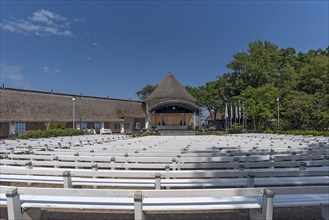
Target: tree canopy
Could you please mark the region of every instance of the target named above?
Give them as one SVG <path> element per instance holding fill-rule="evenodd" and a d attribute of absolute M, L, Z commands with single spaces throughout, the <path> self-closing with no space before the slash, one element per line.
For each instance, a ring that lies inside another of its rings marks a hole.
<path fill-rule="evenodd" d="M 147 85 L 143 88 L 137 91 L 136 94 L 141 100 L 145 100 L 155 89 L 157 86 L 158 85 L 153 85 L 149 84 Z"/>
<path fill-rule="evenodd" d="M 281 129 L 302 129 L 329 130 L 329 46 L 325 49 L 311 50 L 307 52 L 298 52 L 293 48 L 282 48 L 268 41 L 257 40 L 249 43 L 247 51 L 242 51 L 233 55 L 233 59 L 228 62 L 226 66 L 230 71 L 219 76 L 213 81 L 211 81 L 197 87 L 186 86 L 186 88 L 197 101 L 199 105 L 211 113 L 224 112 L 225 104 L 236 105 L 237 100 L 241 100 L 245 105 L 246 118 L 248 122 L 248 129 L 259 130 L 274 129 L 273 122 L 277 124 L 277 98 L 279 98 L 280 126 Z M 148 85 L 136 93 L 143 100 L 154 90 L 155 86 Z"/>

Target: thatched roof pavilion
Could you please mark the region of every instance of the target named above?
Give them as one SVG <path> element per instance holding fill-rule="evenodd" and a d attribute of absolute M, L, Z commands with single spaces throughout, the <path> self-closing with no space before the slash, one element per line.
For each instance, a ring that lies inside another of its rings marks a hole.
<path fill-rule="evenodd" d="M 149 126 L 161 130 L 191 130 L 196 128 L 196 117 L 199 113 L 200 109 L 195 100 L 192 96 L 178 81 L 173 74 L 169 73 L 159 84 L 153 92 L 146 98 L 145 102 L 147 107 Z"/>
<path fill-rule="evenodd" d="M 49 122 L 53 121 L 72 122 L 72 98 L 75 98 L 75 113 L 76 121 L 93 122 L 101 121 L 102 122 L 119 121 L 126 117 L 139 118 L 146 118 L 146 114 L 142 106 L 142 102 L 126 100 L 101 98 L 66 94 L 55 93 L 35 91 L 14 89 L 4 89 L 0 88 L 0 122 L 15 122 L 19 121 L 28 122 Z"/>
<path fill-rule="evenodd" d="M 145 102 L 149 104 L 149 107 L 151 107 L 162 102 L 177 100 L 179 101 L 193 103 L 191 104 L 196 104 L 196 101 L 194 97 L 190 95 L 190 93 L 186 90 L 184 86 L 182 86 L 172 73 L 168 72 L 170 73 L 163 79 L 152 93 L 146 98 Z"/>

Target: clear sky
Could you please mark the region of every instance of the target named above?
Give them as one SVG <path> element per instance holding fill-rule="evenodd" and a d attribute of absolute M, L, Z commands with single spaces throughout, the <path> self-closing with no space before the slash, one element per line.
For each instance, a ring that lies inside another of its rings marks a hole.
<path fill-rule="evenodd" d="M 1 81 L 7 87 L 59 92 L 95 96 L 138 100 L 135 92 L 148 84 L 157 84 L 168 72 L 172 72 L 183 85 L 199 86 L 228 71 L 225 66 L 231 60 L 234 53 L 246 50 L 249 42 L 257 40 L 268 40 L 280 47 L 293 47 L 298 51 L 306 52 L 310 49 L 326 48 L 328 44 L 328 0 L 290 1 L 218 1 L 74 1 L 31 1 L 1 0 L 1 47 L 0 51 Z"/>

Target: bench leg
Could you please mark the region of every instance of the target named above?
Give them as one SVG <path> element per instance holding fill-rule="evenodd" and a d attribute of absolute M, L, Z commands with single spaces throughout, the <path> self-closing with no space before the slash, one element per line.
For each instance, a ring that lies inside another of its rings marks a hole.
<path fill-rule="evenodd" d="M 263 198 L 262 214 L 265 220 L 272 220 L 273 218 L 273 211 L 274 195 L 274 191 L 265 189 L 264 191 Z"/>
<path fill-rule="evenodd" d="M 321 205 L 321 215 L 322 219 L 327 220 L 329 220 L 329 205 Z"/>
<path fill-rule="evenodd" d="M 254 209 L 250 210 L 250 219 L 253 220 L 272 220 L 273 218 L 273 208 L 274 196 L 274 192 L 271 190 L 269 190 L 265 189 L 263 195 L 262 202 L 262 206 L 261 210 L 257 209 Z"/>
<path fill-rule="evenodd" d="M 143 198 L 142 192 L 138 191 L 137 191 L 134 196 L 134 220 L 143 220 L 145 219 L 143 210 L 143 206 L 142 202 Z"/>
<path fill-rule="evenodd" d="M 12 188 L 14 189 L 11 189 L 6 192 L 7 206 L 8 219 L 13 220 L 32 220 L 32 218 L 25 212 L 21 209 L 20 197 L 18 193 L 17 188 Z"/>

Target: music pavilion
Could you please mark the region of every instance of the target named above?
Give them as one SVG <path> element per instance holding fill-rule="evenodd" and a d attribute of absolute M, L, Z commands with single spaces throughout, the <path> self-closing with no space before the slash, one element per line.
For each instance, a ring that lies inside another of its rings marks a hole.
<path fill-rule="evenodd" d="M 5 138 L 14 133 L 20 134 L 30 130 L 44 130 L 48 129 L 51 122 L 65 122 L 68 128 L 87 129 L 93 128 L 98 131 L 102 129 L 111 129 L 113 133 L 124 133 L 151 127 L 158 130 L 163 131 L 177 130 L 180 131 L 193 131 L 196 127 L 196 118 L 200 110 L 195 100 L 170 72 L 159 84 L 146 100 L 142 101 L 136 101 L 88 96 L 36 91 L 0 87 L 0 138 Z"/>
<path fill-rule="evenodd" d="M 146 108 L 148 115 L 148 121 L 150 124 L 150 126 L 159 130 L 195 130 L 197 124 L 196 120 L 200 110 L 199 106 L 197 106 L 196 101 L 189 93 L 177 80 L 170 72 L 159 84 L 156 88 L 145 100 Z"/>

